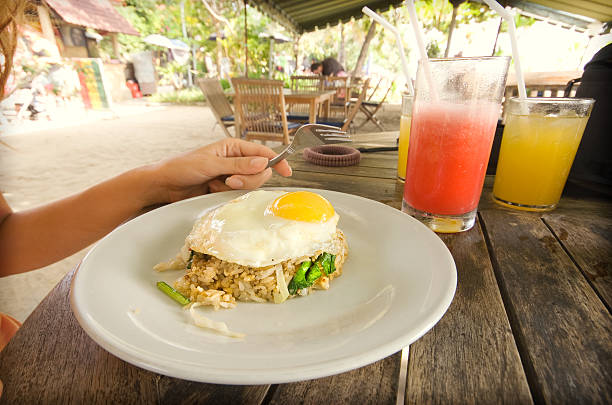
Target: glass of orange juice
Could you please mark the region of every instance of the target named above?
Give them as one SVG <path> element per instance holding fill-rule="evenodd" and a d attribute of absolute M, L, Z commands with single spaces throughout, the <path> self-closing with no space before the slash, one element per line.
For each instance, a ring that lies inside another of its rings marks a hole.
<path fill-rule="evenodd" d="M 400 181 L 405 181 L 406 173 L 406 167 L 408 150 L 412 115 L 412 110 L 414 97 L 407 93 L 402 93 L 402 102 L 400 126 L 400 131 L 398 149 L 398 153 L 397 176 Z"/>
<path fill-rule="evenodd" d="M 507 207 L 532 211 L 545 211 L 554 209 L 559 201 L 595 100 L 591 99 L 561 98 L 528 98 L 524 100 L 512 97 L 506 105 L 506 122 L 502 139 L 493 190 L 493 197 L 496 202 Z"/>
<path fill-rule="evenodd" d="M 509 57 L 477 57 L 470 58 L 430 59 L 429 64 L 430 78 L 423 60 L 419 62 L 410 134 L 402 210 L 418 219 L 436 232 L 447 233 L 466 231 L 474 225 L 478 206 L 495 131 L 501 108 L 501 102 L 509 64 Z"/>

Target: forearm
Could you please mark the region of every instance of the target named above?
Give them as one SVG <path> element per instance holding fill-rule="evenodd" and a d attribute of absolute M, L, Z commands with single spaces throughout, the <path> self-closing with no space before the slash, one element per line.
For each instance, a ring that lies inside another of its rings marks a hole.
<path fill-rule="evenodd" d="M 0 276 L 18 273 L 42 267 L 75 253 L 101 238 L 121 223 L 137 214 L 146 206 L 155 202 L 153 182 L 154 177 L 149 168 L 144 167 L 127 172 L 67 198 L 34 209 L 8 214 L 0 224 Z"/>

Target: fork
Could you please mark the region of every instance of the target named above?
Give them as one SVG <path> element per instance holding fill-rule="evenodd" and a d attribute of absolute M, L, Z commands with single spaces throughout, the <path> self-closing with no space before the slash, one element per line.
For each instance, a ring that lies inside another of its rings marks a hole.
<path fill-rule="evenodd" d="M 292 143 L 278 155 L 269 161 L 267 167 L 273 166 L 283 159 L 299 150 L 303 149 L 307 147 L 325 144 L 334 144 L 351 142 L 350 136 L 336 127 L 328 125 L 316 124 L 305 124 L 298 128 L 294 136 Z"/>

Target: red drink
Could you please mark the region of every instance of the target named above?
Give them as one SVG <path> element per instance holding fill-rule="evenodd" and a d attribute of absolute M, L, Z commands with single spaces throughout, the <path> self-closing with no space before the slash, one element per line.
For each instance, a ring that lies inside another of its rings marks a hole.
<path fill-rule="evenodd" d="M 422 60 L 419 63 L 408 154 L 402 211 L 416 218 L 436 232 L 451 233 L 469 230 L 475 223 L 477 210 L 500 109 L 509 61 L 509 57 L 478 57 Z"/>
<path fill-rule="evenodd" d="M 411 207 L 424 212 L 443 215 L 461 215 L 475 210 L 478 204 L 483 184 L 499 112 L 499 104 L 488 102 L 482 102 L 477 104 L 434 103 L 416 103 L 413 112 L 410 145 L 408 153 L 404 199 Z"/>

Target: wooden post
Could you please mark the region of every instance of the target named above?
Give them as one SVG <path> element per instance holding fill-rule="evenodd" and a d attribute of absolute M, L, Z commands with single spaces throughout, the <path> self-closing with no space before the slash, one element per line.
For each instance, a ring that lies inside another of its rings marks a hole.
<path fill-rule="evenodd" d="M 363 44 L 355 67 L 352 73 L 353 76 L 360 76 L 362 72 L 363 66 L 367 57 L 368 50 L 370 42 L 373 38 L 375 32 L 376 22 L 372 20 L 372 22 L 367 33 Z"/>
<path fill-rule="evenodd" d="M 248 0 L 244 0 L 244 28 L 245 32 L 244 36 L 245 54 L 245 77 L 249 78 L 248 77 L 248 34 L 247 13 L 247 8 Z"/>
<path fill-rule="evenodd" d="M 295 70 L 293 71 L 297 72 L 300 66 L 299 55 L 299 43 L 301 36 L 297 35 L 295 38 L 294 43 L 295 66 Z"/>
<path fill-rule="evenodd" d="M 344 29 L 344 25 L 341 21 L 339 25 L 340 31 L 340 40 L 338 54 L 338 60 L 341 65 L 346 68 L 345 65 L 345 42 Z"/>
<path fill-rule="evenodd" d="M 44 5 L 40 5 L 36 7 L 38 13 L 42 31 L 44 38 L 48 40 L 51 45 L 53 46 L 56 53 L 57 54 L 53 56 L 59 56 L 59 52 L 55 38 L 53 27 L 48 10 Z"/>
<path fill-rule="evenodd" d="M 268 78 L 271 79 L 273 78 L 274 62 L 274 46 L 275 38 L 271 34 L 270 38 L 269 53 L 269 66 L 268 64 L 269 71 Z"/>
<path fill-rule="evenodd" d="M 113 57 L 118 60 L 119 60 L 121 55 L 120 52 L 120 45 L 118 41 L 118 34 L 116 33 L 111 33 L 112 44 L 113 52 Z"/>

